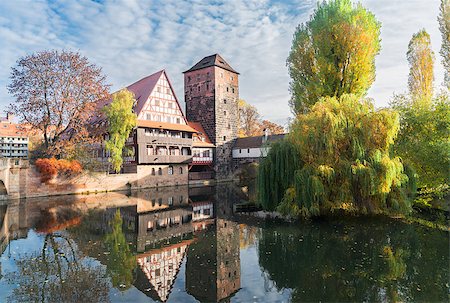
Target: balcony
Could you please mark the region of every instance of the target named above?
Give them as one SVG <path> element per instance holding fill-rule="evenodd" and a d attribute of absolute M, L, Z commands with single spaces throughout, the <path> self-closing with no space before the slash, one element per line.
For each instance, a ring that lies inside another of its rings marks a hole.
<path fill-rule="evenodd" d="M 206 164 L 211 164 L 213 162 L 213 158 L 211 157 L 193 157 L 192 165 L 193 164 L 204 164 L 208 165 Z"/>
<path fill-rule="evenodd" d="M 142 164 L 154 164 L 173 163 L 191 163 L 192 159 L 192 155 L 144 155 L 139 158 L 139 163 Z"/>

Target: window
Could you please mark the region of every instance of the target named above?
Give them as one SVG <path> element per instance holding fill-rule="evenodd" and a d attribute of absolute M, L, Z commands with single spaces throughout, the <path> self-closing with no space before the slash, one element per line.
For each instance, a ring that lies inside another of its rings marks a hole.
<path fill-rule="evenodd" d="M 172 206 L 173 204 L 173 197 L 168 197 L 168 202 L 169 206 Z"/>
<path fill-rule="evenodd" d="M 239 153 L 242 153 L 242 149 L 239 149 Z"/>
<path fill-rule="evenodd" d="M 232 77 L 231 75 L 230 80 L 233 81 L 234 77 L 233 79 L 233 75 Z"/>
<path fill-rule="evenodd" d="M 183 203 L 184 198 L 182 197 L 184 196 L 180 196 L 179 199 L 179 203 Z"/>
<path fill-rule="evenodd" d="M 249 154 L 250 153 L 250 149 L 247 149 L 247 153 Z"/>
<path fill-rule="evenodd" d="M 206 84 L 206 89 L 208 92 L 209 88 L 209 84 Z"/>
<path fill-rule="evenodd" d="M 160 101 L 159 100 L 155 100 L 155 106 L 160 106 Z"/>
<path fill-rule="evenodd" d="M 226 141 L 226 136 L 223 136 L 223 141 Z"/>
<path fill-rule="evenodd" d="M 162 170 L 160 167 L 158 170 L 158 175 L 162 175 Z"/>
<path fill-rule="evenodd" d="M 179 174 L 183 174 L 183 167 L 180 167 L 179 170 Z"/>
<path fill-rule="evenodd" d="M 151 174 L 153 175 L 157 174 L 155 172 L 155 168 L 152 168 Z"/>
<path fill-rule="evenodd" d="M 200 86 L 198 86 L 198 92 L 200 92 Z"/>
<path fill-rule="evenodd" d="M 168 175 L 173 175 L 173 166 L 169 166 L 168 169 Z"/>
<path fill-rule="evenodd" d="M 148 221 L 147 226 L 147 230 L 149 231 L 153 230 L 154 226 L 154 225 L 153 221 Z"/>
<path fill-rule="evenodd" d="M 225 111 L 223 111 L 224 116 L 228 115 L 227 114 L 227 112 Z"/>
<path fill-rule="evenodd" d="M 191 77 L 190 76 L 186 77 L 188 78 L 188 84 L 191 80 Z"/>
<path fill-rule="evenodd" d="M 231 126 L 229 122 L 227 127 L 229 128 L 227 129 L 231 129 Z"/>
<path fill-rule="evenodd" d="M 153 147 L 151 146 L 147 146 L 147 155 L 149 156 L 154 154 L 153 149 Z"/>
<path fill-rule="evenodd" d="M 229 92 L 229 87 L 228 88 L 227 86 L 226 91 Z"/>
<path fill-rule="evenodd" d="M 224 104 L 227 104 L 227 100 L 225 98 L 223 101 Z"/>
<path fill-rule="evenodd" d="M 176 123 L 179 124 L 180 124 L 180 118 L 176 118 Z"/>
<path fill-rule="evenodd" d="M 232 93 L 235 93 L 235 89 L 233 87 L 232 89 Z"/>
<path fill-rule="evenodd" d="M 168 87 L 166 90 L 166 93 L 170 95 L 171 93 L 170 89 Z"/>
<path fill-rule="evenodd" d="M 162 204 L 162 198 L 159 198 L 158 201 L 159 206 L 163 205 Z"/>
<path fill-rule="evenodd" d="M 157 90 L 157 92 L 160 93 L 161 91 L 161 89 L 158 85 Z"/>

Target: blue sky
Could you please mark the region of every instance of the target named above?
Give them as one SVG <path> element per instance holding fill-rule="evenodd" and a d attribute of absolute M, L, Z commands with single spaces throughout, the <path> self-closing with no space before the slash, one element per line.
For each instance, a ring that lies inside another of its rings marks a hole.
<path fill-rule="evenodd" d="M 6 88 L 11 68 L 19 57 L 38 50 L 66 48 L 80 52 L 102 68 L 114 91 L 156 71 L 165 68 L 174 85 L 180 102 L 184 105 L 182 72 L 207 55 L 219 53 L 240 73 L 240 97 L 258 108 L 263 117 L 284 124 L 291 115 L 288 105 L 289 96 L 289 78 L 285 62 L 289 52 L 293 34 L 297 25 L 306 21 L 316 5 L 316 0 L 215 0 L 211 1 L 191 0 L 118 0 L 106 1 L 80 0 L 76 1 L 36 0 L 0 0 L 0 111 L 13 101 Z M 400 93 L 406 90 L 408 71 L 406 56 L 407 45 L 413 33 L 424 27 L 430 33 L 436 57 L 435 78 L 437 87 L 443 82 L 443 69 L 439 52 L 441 41 L 437 20 L 440 0 L 362 0 L 363 5 L 370 9 L 382 23 L 382 50 L 377 59 L 377 78 L 369 93 L 378 107 L 386 106 L 393 93 Z"/>

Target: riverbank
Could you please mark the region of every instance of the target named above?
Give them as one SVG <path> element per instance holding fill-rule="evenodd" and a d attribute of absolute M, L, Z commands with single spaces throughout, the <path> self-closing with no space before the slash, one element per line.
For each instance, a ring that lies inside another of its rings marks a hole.
<path fill-rule="evenodd" d="M 450 228 L 448 222 L 449 213 L 444 210 L 438 210 L 442 212 L 441 219 L 434 219 L 430 214 L 420 217 L 414 212 L 409 216 L 394 216 L 385 214 L 367 215 L 360 215 L 343 211 L 338 212 L 331 214 L 323 215 L 311 218 L 306 220 L 299 217 L 284 215 L 279 212 L 274 211 L 256 210 L 254 211 L 240 211 L 239 215 L 246 217 L 250 217 L 261 220 L 281 221 L 287 223 L 296 223 L 311 220 L 317 220 L 343 218 L 358 218 L 366 216 L 371 217 L 383 217 L 398 220 L 410 224 L 418 224 L 430 228 L 441 230 L 446 232 L 450 232 Z M 250 205 L 247 202 L 240 205 Z"/>

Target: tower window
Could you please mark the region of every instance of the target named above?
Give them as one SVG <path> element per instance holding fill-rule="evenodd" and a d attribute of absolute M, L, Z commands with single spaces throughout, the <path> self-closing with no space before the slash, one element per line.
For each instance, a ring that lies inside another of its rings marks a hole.
<path fill-rule="evenodd" d="M 226 136 L 223 136 L 223 141 L 226 141 Z"/>
<path fill-rule="evenodd" d="M 228 88 L 227 86 L 226 91 L 229 92 L 229 87 Z"/>
<path fill-rule="evenodd" d="M 234 80 L 233 76 L 231 76 L 230 79 L 232 82 Z"/>
<path fill-rule="evenodd" d="M 198 86 L 198 92 L 200 92 L 200 86 Z"/>
<path fill-rule="evenodd" d="M 233 87 L 232 89 L 232 93 L 236 92 L 235 91 Z"/>
<path fill-rule="evenodd" d="M 208 92 L 209 88 L 209 84 L 206 84 L 206 89 Z"/>
<path fill-rule="evenodd" d="M 227 102 L 226 98 L 225 100 L 224 98 L 223 103 L 226 104 Z"/>
<path fill-rule="evenodd" d="M 158 170 L 158 175 L 162 175 L 162 170 L 160 167 Z"/>
<path fill-rule="evenodd" d="M 190 76 L 186 77 L 188 78 L 188 84 L 191 80 L 191 77 Z"/>

